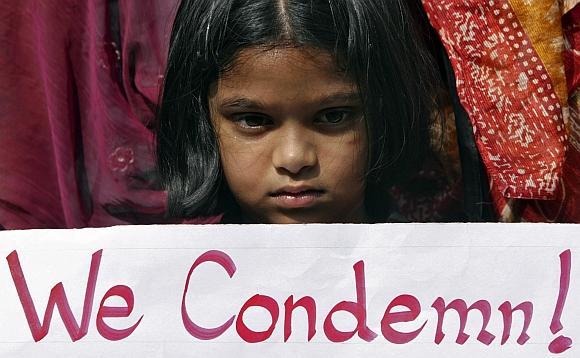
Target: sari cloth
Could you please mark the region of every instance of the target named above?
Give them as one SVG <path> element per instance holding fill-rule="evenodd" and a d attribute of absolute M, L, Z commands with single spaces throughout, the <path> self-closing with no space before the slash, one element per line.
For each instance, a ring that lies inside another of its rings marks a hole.
<path fill-rule="evenodd" d="M 159 86 L 163 71 L 173 16 L 178 0 L 89 0 L 5 0 L 0 3 L 0 159 L 0 225 L 10 229 L 37 228 L 66 228 L 159 222 L 163 220 L 166 208 L 166 195 L 158 186 L 155 173 L 153 121 Z M 121 37 L 116 39 L 112 30 L 117 26 Z"/>
<path fill-rule="evenodd" d="M 580 148 L 577 144 L 579 122 L 577 104 L 569 102 L 577 88 L 577 81 L 566 80 L 566 74 L 578 74 L 574 60 L 562 60 L 567 45 L 578 46 L 578 42 L 563 41 L 575 29 L 563 31 L 563 18 L 579 11 L 578 1 L 540 0 L 422 0 L 432 26 L 437 30 L 453 66 L 459 98 L 471 121 L 477 145 L 490 179 L 491 194 L 497 214 L 504 221 L 565 221 L 580 222 L 580 185 L 578 172 L 580 163 Z"/>

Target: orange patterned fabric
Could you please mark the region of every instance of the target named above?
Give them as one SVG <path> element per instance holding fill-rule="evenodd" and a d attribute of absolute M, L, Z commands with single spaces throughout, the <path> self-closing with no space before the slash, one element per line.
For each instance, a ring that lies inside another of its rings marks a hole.
<path fill-rule="evenodd" d="M 563 180 L 557 200 L 551 201 L 537 201 L 520 203 L 522 217 L 529 221 L 555 221 L 580 222 L 580 0 L 565 0 L 563 4 L 563 10 L 562 22 L 565 39 L 564 60 L 568 92 L 569 118 L 567 124 L 567 128 L 569 136 L 569 146 L 564 167 Z"/>

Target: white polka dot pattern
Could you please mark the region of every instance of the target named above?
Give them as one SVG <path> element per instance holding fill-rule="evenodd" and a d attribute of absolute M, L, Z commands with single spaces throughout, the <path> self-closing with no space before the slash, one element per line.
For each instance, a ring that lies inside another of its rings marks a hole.
<path fill-rule="evenodd" d="M 492 183 L 506 198 L 551 199 L 558 188 L 565 153 L 567 137 L 560 104 L 547 71 L 507 0 L 422 0 L 432 24 L 438 32 L 447 51 L 456 75 L 456 85 L 460 99 L 472 122 L 476 141 Z"/>

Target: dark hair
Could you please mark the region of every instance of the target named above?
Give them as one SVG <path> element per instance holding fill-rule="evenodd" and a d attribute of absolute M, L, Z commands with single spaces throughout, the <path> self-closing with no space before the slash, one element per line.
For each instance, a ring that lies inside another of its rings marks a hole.
<path fill-rule="evenodd" d="M 383 199 L 389 186 L 404 177 L 418 162 L 428 141 L 428 129 L 431 115 L 436 108 L 435 96 L 437 67 L 426 47 L 408 0 L 182 0 L 176 15 L 172 33 L 167 67 L 158 115 L 157 154 L 160 175 L 169 195 L 169 214 L 176 217 L 188 217 L 214 215 L 226 211 L 232 199 L 222 174 L 217 140 L 209 118 L 208 103 L 209 88 L 228 67 L 241 49 L 259 46 L 302 46 L 323 49 L 334 55 L 338 65 L 356 82 L 364 105 L 369 144 L 366 204 L 369 212 L 386 205 Z"/>

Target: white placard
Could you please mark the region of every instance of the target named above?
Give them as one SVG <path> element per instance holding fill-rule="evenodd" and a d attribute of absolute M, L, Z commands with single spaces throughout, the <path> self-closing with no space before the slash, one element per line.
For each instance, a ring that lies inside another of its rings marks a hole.
<path fill-rule="evenodd" d="M 288 356 L 313 357 L 580 357 L 580 225 L 519 224 L 385 224 L 381 225 L 275 225 L 136 226 L 75 230 L 40 230 L 0 232 L 0 357 L 275 357 Z"/>

